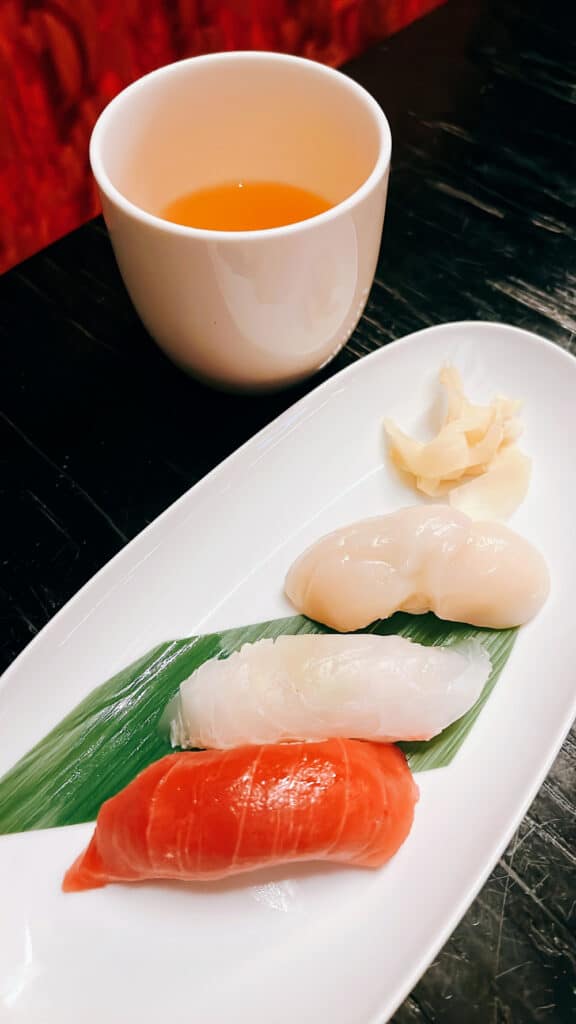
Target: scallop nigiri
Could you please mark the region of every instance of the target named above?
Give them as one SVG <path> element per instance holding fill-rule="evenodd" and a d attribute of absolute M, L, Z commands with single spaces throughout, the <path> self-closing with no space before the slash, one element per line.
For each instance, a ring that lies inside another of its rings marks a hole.
<path fill-rule="evenodd" d="M 104 886 L 109 883 L 157 879 L 196 881 L 218 879 L 264 866 L 307 860 L 337 861 L 367 867 L 380 867 L 397 851 L 411 829 L 418 791 L 401 750 L 393 746 L 331 739 L 323 743 L 243 747 L 228 751 L 187 752 L 169 755 L 145 769 L 133 782 L 101 807 L 91 842 L 64 876 L 63 890 L 69 892 Z"/>
<path fill-rule="evenodd" d="M 505 628 L 523 624 L 533 617 L 545 601 L 549 588 L 548 570 L 541 554 L 526 540 L 499 522 L 473 522 L 466 514 L 446 505 L 419 505 L 355 523 L 327 535 L 311 546 L 291 567 L 285 583 L 286 594 L 299 611 L 342 632 L 364 628 L 372 622 L 401 610 L 415 614 L 433 611 L 439 618 L 494 628 Z"/>
<path fill-rule="evenodd" d="M 462 715 L 476 702 L 492 669 L 488 655 L 476 640 L 454 647 L 425 647 L 400 636 L 354 635 L 284 635 L 247 644 L 226 659 L 213 659 L 204 663 L 181 684 L 178 695 L 169 705 L 163 720 L 169 721 L 172 746 L 229 748 L 249 743 L 274 743 L 289 740 L 320 740 L 332 737 L 351 737 L 382 742 L 429 739 Z"/>

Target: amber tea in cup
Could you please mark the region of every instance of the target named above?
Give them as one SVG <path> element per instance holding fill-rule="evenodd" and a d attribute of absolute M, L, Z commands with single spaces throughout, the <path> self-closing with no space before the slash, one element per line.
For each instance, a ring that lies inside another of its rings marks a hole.
<path fill-rule="evenodd" d="M 329 210 L 333 204 L 314 192 L 301 187 L 281 182 L 248 180 L 236 182 L 228 182 L 194 190 L 170 202 L 160 211 L 160 215 L 170 222 L 193 228 L 221 231 L 246 231 L 276 228 L 307 220 Z"/>

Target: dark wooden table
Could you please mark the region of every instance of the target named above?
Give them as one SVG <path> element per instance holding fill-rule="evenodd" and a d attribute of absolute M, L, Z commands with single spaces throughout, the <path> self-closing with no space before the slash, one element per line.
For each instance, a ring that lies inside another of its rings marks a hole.
<path fill-rule="evenodd" d="M 390 118 L 394 140 L 392 179 L 381 260 L 366 312 L 349 343 L 324 376 L 395 338 L 436 322 L 470 318 L 506 321 L 537 332 L 572 350 L 576 335 L 574 180 L 573 151 L 576 80 L 572 4 L 548 0 L 454 1 L 351 64 L 346 70 L 375 94 Z M 96 220 L 0 278 L 2 508 L 1 659 L 7 665 L 65 601 L 124 544 L 218 462 L 316 382 L 274 397 L 229 397 L 209 391 L 173 368 L 149 340 L 124 293 L 103 224 Z M 396 1024 L 522 1024 L 533 1021 L 562 1024 L 576 1018 L 574 797 L 576 736 L 571 734 L 515 838 L 450 941 L 394 1018 Z"/>

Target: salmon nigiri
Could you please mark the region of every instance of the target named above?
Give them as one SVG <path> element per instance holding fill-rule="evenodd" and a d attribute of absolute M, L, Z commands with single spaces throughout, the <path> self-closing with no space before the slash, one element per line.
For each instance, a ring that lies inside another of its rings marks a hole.
<path fill-rule="evenodd" d="M 411 829 L 418 791 L 402 752 L 396 746 L 352 740 L 333 739 L 321 742 L 242 747 L 229 750 L 173 753 L 147 767 L 126 788 L 101 806 L 92 841 L 64 876 L 63 889 L 68 892 L 100 887 L 109 883 L 157 879 L 196 881 L 218 879 L 265 866 L 307 860 L 338 861 L 365 867 L 380 867 L 397 851 Z"/>

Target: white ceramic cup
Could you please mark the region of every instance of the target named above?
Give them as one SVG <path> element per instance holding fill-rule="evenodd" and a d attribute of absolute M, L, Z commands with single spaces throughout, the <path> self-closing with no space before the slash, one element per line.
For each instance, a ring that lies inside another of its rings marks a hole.
<path fill-rule="evenodd" d="M 363 88 L 339 72 L 305 59 L 264 52 L 228 52 L 188 59 L 162 68 L 131 84 L 106 107 L 93 130 L 89 155 L 119 268 L 132 301 L 150 334 L 174 362 L 211 383 L 232 388 L 265 389 L 289 384 L 321 368 L 345 344 L 361 316 L 373 280 L 382 231 L 391 149 L 390 127 L 379 105 Z M 197 188 L 241 180 L 273 180 L 307 188 L 334 204 L 330 210 L 305 221 L 272 229 L 235 232 L 198 229 L 173 224 L 158 216 L 169 202 Z"/>

